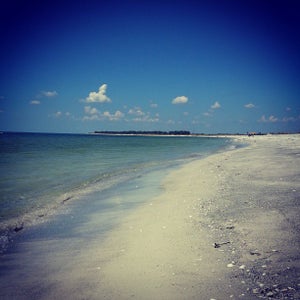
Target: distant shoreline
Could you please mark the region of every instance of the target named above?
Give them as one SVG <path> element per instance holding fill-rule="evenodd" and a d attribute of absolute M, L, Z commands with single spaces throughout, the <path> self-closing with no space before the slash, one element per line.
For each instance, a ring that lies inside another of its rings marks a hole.
<path fill-rule="evenodd" d="M 146 136 L 155 137 L 159 136 L 166 137 L 202 137 L 225 137 L 230 138 L 247 136 L 251 137 L 255 136 L 278 135 L 298 134 L 300 133 L 259 133 L 219 133 L 215 134 L 203 133 L 192 133 L 189 131 L 136 131 L 133 130 L 129 131 L 98 131 L 90 132 L 89 134 L 95 135 L 114 136 Z"/>
<path fill-rule="evenodd" d="M 0 131 L 0 135 L 11 134 L 37 134 L 60 135 L 109 135 L 114 136 L 112 135 L 121 136 L 179 136 L 202 137 L 222 137 L 249 136 L 249 133 L 194 133 L 187 131 L 128 131 L 102 131 L 84 132 L 86 133 L 80 132 L 50 132 L 28 131 L 15 131 L 3 130 L 5 131 Z M 251 133 L 250 136 L 263 136 L 270 135 L 274 136 L 279 135 L 295 135 L 300 134 L 300 132 L 278 132 L 262 133 Z"/>
<path fill-rule="evenodd" d="M 89 134 L 99 135 L 112 136 L 155 136 L 170 137 L 179 136 L 184 137 L 182 136 L 193 137 L 222 137 L 233 136 L 231 137 L 238 136 L 244 136 L 248 134 L 228 134 L 224 133 L 214 134 L 196 133 L 192 133 L 189 131 L 135 131 L 131 130 L 133 131 L 98 131 L 90 132 Z"/>
<path fill-rule="evenodd" d="M 191 135 L 190 131 L 183 131 L 185 130 L 179 131 L 139 131 L 131 130 L 129 131 L 95 131 L 91 134 L 106 135 L 117 135 L 136 136 L 187 136 Z"/>

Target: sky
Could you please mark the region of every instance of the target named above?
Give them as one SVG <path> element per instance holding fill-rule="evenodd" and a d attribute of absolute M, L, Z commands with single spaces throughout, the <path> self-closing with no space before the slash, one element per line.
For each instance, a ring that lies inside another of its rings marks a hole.
<path fill-rule="evenodd" d="M 83 133 L 99 130 L 188 130 L 195 133 L 245 133 L 249 131 L 262 132 L 300 132 L 300 2 L 295 0 L 225 1 L 154 0 L 58 1 L 23 1 L 12 0 L 0 2 L 0 131 L 13 131 Z"/>

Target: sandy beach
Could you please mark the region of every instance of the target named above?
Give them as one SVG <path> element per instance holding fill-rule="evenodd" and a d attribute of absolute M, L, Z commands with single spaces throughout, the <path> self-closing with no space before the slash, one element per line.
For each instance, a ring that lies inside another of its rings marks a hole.
<path fill-rule="evenodd" d="M 195 161 L 171 173 L 162 183 L 163 193 L 136 210 L 123 221 L 121 226 L 114 230 L 102 245 L 90 245 L 85 253 L 77 256 L 79 269 L 71 271 L 72 277 L 63 278 L 60 289 L 54 290 L 50 298 L 62 296 L 67 297 L 71 293 L 78 299 L 240 299 L 272 298 L 283 299 L 300 299 L 299 208 L 300 178 L 299 174 L 300 158 L 300 135 L 276 136 L 236 137 L 250 143 L 248 147 L 217 154 L 202 160 Z M 76 286 L 76 296 L 72 289 Z"/>
<path fill-rule="evenodd" d="M 59 271 L 48 278 L 50 288 L 38 294 L 39 299 L 214 299 L 300 299 L 300 217 L 299 199 L 300 191 L 300 135 L 275 135 L 273 136 L 235 137 L 249 146 L 211 155 L 204 159 L 193 161 L 168 174 L 161 184 L 162 193 L 140 206 L 122 220 L 121 224 L 110 232 L 104 242 L 94 240 L 81 251 L 66 253 L 66 257 L 56 257 L 52 264 L 56 263 Z"/>

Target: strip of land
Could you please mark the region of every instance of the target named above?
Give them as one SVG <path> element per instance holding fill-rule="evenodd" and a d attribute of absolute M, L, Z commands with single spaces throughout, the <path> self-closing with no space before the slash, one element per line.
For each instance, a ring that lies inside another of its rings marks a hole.
<path fill-rule="evenodd" d="M 39 293 L 39 299 L 218 299 L 300 299 L 300 208 L 299 204 L 300 188 L 300 135 L 275 136 L 237 137 L 239 141 L 249 143 L 249 146 L 213 155 L 201 160 L 194 161 L 170 173 L 162 183 L 162 193 L 134 211 L 122 221 L 121 225 L 114 229 L 103 243 L 95 239 L 78 253 L 65 259 L 66 264 L 60 266 L 59 272 L 49 277 L 49 288 L 46 293 Z"/>
<path fill-rule="evenodd" d="M 132 130 L 128 131 L 94 131 L 93 135 L 94 134 L 103 135 L 119 135 L 132 136 L 130 135 L 137 136 L 183 136 L 190 135 L 192 134 L 188 131 L 180 130 L 182 131 L 135 131 Z"/>

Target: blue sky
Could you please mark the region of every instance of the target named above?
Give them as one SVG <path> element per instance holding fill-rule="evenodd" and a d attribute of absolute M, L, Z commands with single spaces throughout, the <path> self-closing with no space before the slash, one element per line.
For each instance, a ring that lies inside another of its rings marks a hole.
<path fill-rule="evenodd" d="M 0 130 L 47 132 L 74 132 L 83 133 L 96 130 L 187 130 L 200 133 L 216 133 L 220 132 L 241 133 L 249 131 L 276 132 L 300 132 L 300 12 L 297 1 L 233 1 L 190 1 L 186 0 L 146 1 L 137 0 L 111 1 L 12 1 L 1 5 L 0 14 L 1 54 L 0 63 Z"/>

